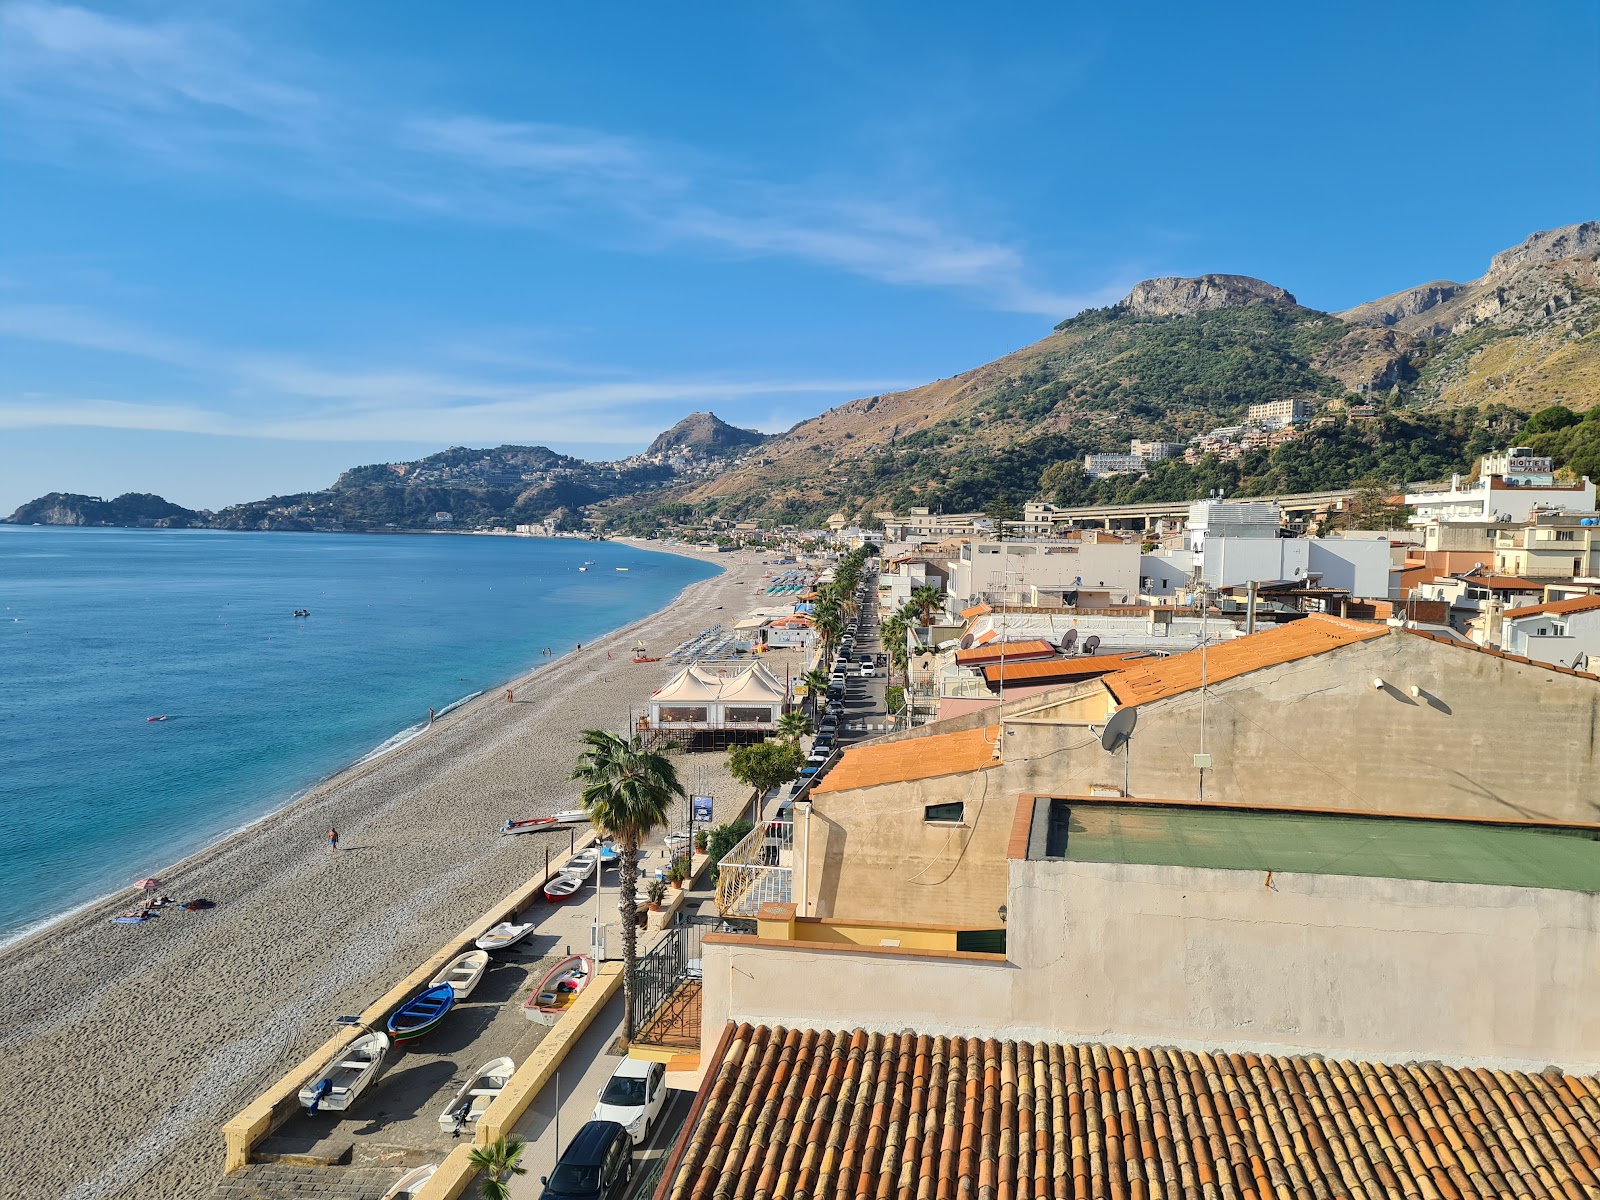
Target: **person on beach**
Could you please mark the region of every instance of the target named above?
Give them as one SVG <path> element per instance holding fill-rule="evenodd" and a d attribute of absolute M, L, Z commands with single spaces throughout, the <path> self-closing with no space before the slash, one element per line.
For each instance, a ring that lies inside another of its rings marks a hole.
<path fill-rule="evenodd" d="M 431 707 L 429 710 L 428 722 L 430 726 L 434 723 L 435 717 L 435 710 Z"/>
<path fill-rule="evenodd" d="M 507 703 L 514 703 L 514 696 L 513 689 L 507 689 L 506 696 Z"/>
<path fill-rule="evenodd" d="M 339 847 L 339 833 L 336 827 L 330 827 L 329 836 L 330 846 L 333 851 L 337 851 Z"/>

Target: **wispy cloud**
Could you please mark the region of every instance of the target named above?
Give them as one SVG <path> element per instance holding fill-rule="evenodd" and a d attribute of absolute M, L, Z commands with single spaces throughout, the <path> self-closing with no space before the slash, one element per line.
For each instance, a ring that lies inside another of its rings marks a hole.
<path fill-rule="evenodd" d="M 863 394 L 908 386 L 908 381 L 865 378 L 810 378 L 703 376 L 642 378 L 602 368 L 565 368 L 531 376 L 523 370 L 477 373 L 448 370 L 422 360 L 396 365 L 332 365 L 246 350 L 207 347 L 65 305 L 0 305 L 0 336 L 150 361 L 181 369 L 191 381 L 181 387 L 194 398 L 170 403 L 137 402 L 76 393 L 0 392 L 0 428 L 93 427 L 219 434 L 315 441 L 397 440 L 436 443 L 534 441 L 638 447 L 660 430 L 654 406 L 769 405 L 783 398 L 805 398 L 826 406 Z"/>
<path fill-rule="evenodd" d="M 889 192 L 877 181 L 773 180 L 686 147 L 576 126 L 467 113 L 394 112 L 347 98 L 334 72 L 290 48 L 261 45 L 209 20 L 143 21 L 40 0 L 22 0 L 0 7 L 0 100 L 9 112 L 7 145 L 13 153 L 41 154 L 102 169 L 110 156 L 133 155 L 139 160 L 232 177 L 320 203 L 375 205 L 431 218 L 575 231 L 611 248 L 798 260 L 896 286 L 958 290 L 989 308 L 1061 317 L 1092 301 L 1095 295 L 1064 294 L 1039 281 L 1020 247 L 965 232 L 903 187 Z"/>

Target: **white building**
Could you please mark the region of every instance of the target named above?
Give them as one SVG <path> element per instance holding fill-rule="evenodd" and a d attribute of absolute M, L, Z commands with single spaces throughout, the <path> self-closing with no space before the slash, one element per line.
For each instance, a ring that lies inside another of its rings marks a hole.
<path fill-rule="evenodd" d="M 1135 454 L 1087 454 L 1084 459 L 1084 469 L 1087 474 L 1096 478 L 1115 474 L 1138 473 L 1146 471 L 1146 462 L 1142 456 Z"/>
<path fill-rule="evenodd" d="M 1340 588 L 1360 598 L 1391 598 L 1391 554 L 1388 542 L 1382 539 L 1250 538 L 1212 536 L 1197 557 L 1201 580 L 1215 587 L 1242 587 L 1253 581 L 1259 583 L 1293 580 L 1307 587 Z"/>
<path fill-rule="evenodd" d="M 1137 544 L 1117 542 L 1001 541 L 973 539 L 962 546 L 959 557 L 952 562 L 949 591 L 961 606 L 985 600 L 1025 603 L 1034 588 L 1078 592 L 1077 606 L 1088 607 L 1139 603 L 1140 584 L 1140 548 Z"/>
<path fill-rule="evenodd" d="M 1191 504 L 1187 529 L 1190 548 L 1195 552 L 1197 568 L 1208 536 L 1256 539 L 1273 539 L 1278 537 L 1282 522 L 1281 506 L 1271 502 L 1206 500 Z"/>
<path fill-rule="evenodd" d="M 1281 428 L 1288 425 L 1308 421 L 1314 416 L 1315 406 L 1312 401 L 1304 399 L 1285 399 L 1250 405 L 1248 411 L 1248 421 L 1269 428 Z"/>
<path fill-rule="evenodd" d="M 1500 636 L 1502 650 L 1547 664 L 1592 670 L 1600 663 L 1600 596 L 1588 596 L 1506 610 L 1502 615 Z"/>
<path fill-rule="evenodd" d="M 993 530 L 993 520 L 979 512 L 957 513 L 932 513 L 928 507 L 912 507 L 906 516 L 898 516 L 892 513 L 874 513 L 883 523 L 883 539 L 887 542 L 918 542 L 985 533 Z"/>
<path fill-rule="evenodd" d="M 658 731 L 679 731 L 689 734 L 713 731 L 765 733 L 774 731 L 787 703 L 787 688 L 759 661 L 736 673 L 723 675 L 696 664 L 684 668 L 651 698 L 649 728 Z"/>
<path fill-rule="evenodd" d="M 1131 439 L 1130 453 L 1148 462 L 1181 457 L 1188 446 L 1184 443 L 1179 443 Z"/>
<path fill-rule="evenodd" d="M 1501 454 L 1486 455 L 1481 461 L 1478 481 L 1465 485 L 1459 475 L 1453 475 L 1449 489 L 1407 494 L 1404 502 L 1414 510 L 1409 523 L 1420 526 L 1435 522 L 1529 522 L 1539 513 L 1558 511 L 1589 513 L 1596 512 L 1596 486 L 1585 476 L 1578 484 L 1556 485 L 1550 459 L 1533 455 L 1525 448 L 1514 447 Z"/>

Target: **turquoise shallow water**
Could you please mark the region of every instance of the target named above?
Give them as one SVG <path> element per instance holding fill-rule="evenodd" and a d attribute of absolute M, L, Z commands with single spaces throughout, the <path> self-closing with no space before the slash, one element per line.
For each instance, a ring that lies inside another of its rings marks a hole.
<path fill-rule="evenodd" d="M 128 884 L 284 803 L 302 789 L 405 734 L 428 714 L 539 665 L 545 645 L 561 653 L 661 608 L 686 585 L 716 573 L 707 563 L 611 543 L 515 538 L 63 529 L 0 526 L 0 938 Z"/>

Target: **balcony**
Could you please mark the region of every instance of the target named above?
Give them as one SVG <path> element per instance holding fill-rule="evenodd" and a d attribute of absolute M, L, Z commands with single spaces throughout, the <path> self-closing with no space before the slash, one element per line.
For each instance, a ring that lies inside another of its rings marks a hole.
<path fill-rule="evenodd" d="M 758 826 L 730 850 L 719 863 L 715 897 L 720 916 L 752 919 L 762 904 L 772 902 L 793 903 L 793 822 L 775 821 Z"/>

